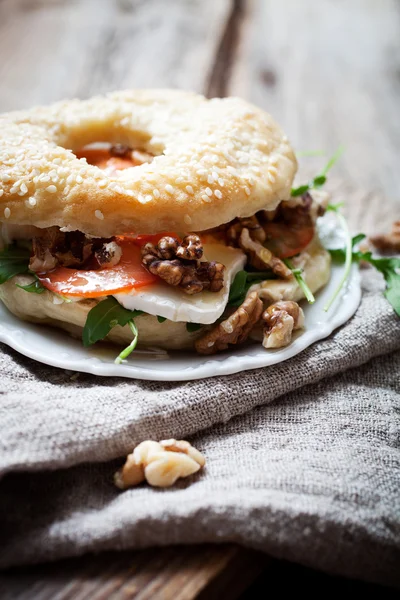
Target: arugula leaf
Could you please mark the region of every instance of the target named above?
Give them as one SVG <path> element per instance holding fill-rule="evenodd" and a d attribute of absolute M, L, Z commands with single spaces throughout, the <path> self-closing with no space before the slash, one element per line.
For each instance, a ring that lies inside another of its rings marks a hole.
<path fill-rule="evenodd" d="M 159 316 L 157 316 L 157 319 L 159 323 L 163 323 L 166 319 L 167 321 L 167 318 Z"/>
<path fill-rule="evenodd" d="M 30 251 L 27 249 L 23 249 L 13 245 L 0 252 L 0 284 L 4 283 L 16 275 L 27 273 L 29 269 Z"/>
<path fill-rule="evenodd" d="M 100 302 L 93 307 L 88 314 L 86 322 L 83 331 L 82 338 L 84 346 L 88 347 L 96 342 L 105 338 L 113 327 L 117 325 L 124 326 L 131 321 L 137 316 L 143 314 L 143 311 L 131 311 L 126 309 L 119 304 L 116 299 L 111 296 Z"/>
<path fill-rule="evenodd" d="M 266 271 L 262 272 L 260 271 L 250 272 L 243 270 L 237 273 L 231 285 L 227 306 L 236 307 L 240 306 L 244 300 L 250 287 L 254 284 L 259 283 L 268 279 L 274 279 L 275 277 L 271 271 Z"/>
<path fill-rule="evenodd" d="M 327 179 L 327 173 L 334 165 L 343 153 L 344 149 L 341 145 L 333 156 L 329 160 L 321 172 L 308 183 L 300 186 L 296 188 L 292 188 L 291 195 L 292 197 L 296 197 L 301 196 L 307 192 L 312 189 L 317 189 L 321 187 L 326 183 Z"/>
<path fill-rule="evenodd" d="M 132 341 L 118 356 L 115 360 L 115 364 L 121 364 L 132 352 L 136 347 L 138 340 L 138 331 L 135 324 L 133 320 L 130 320 L 128 323 L 131 330 L 134 336 Z"/>
<path fill-rule="evenodd" d="M 397 315 L 400 317 L 400 258 L 392 257 L 374 258 L 371 251 L 365 252 L 358 250 L 354 250 L 355 246 L 366 237 L 365 234 L 359 234 L 351 238 L 348 233 L 348 242 L 345 248 L 328 249 L 331 255 L 335 260 L 348 263 L 350 254 L 350 263 L 359 263 L 362 261 L 367 262 L 383 274 L 386 284 L 385 296 L 394 309 Z M 347 278 L 349 270 L 345 269 L 344 275 L 333 297 L 324 310 L 328 310 L 334 299 L 336 297 Z M 344 218 L 336 208 L 335 211 L 348 232 L 347 224 Z"/>
<path fill-rule="evenodd" d="M 186 328 L 189 333 L 192 332 L 194 332 L 198 330 L 202 327 L 202 324 L 188 322 L 187 324 L 186 322 Z"/>
<path fill-rule="evenodd" d="M 35 276 L 35 280 L 32 282 L 28 284 L 23 286 L 18 284 L 16 284 L 17 287 L 27 292 L 31 293 L 40 294 L 45 293 L 46 289 L 41 283 L 39 279 Z"/>
<path fill-rule="evenodd" d="M 313 294 L 304 279 L 302 273 L 302 269 L 296 268 L 293 264 L 289 259 L 284 259 L 283 261 L 286 265 L 292 272 L 297 282 L 301 288 L 308 302 L 312 305 L 315 301 L 315 298 Z"/>

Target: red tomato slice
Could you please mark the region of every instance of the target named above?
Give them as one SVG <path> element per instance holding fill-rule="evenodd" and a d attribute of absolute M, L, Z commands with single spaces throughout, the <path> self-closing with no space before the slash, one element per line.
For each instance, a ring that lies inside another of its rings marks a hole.
<path fill-rule="evenodd" d="M 292 226 L 288 226 L 287 224 L 270 222 L 263 225 L 263 227 L 267 235 L 267 238 L 264 244 L 273 254 L 279 258 L 289 258 L 301 252 L 311 241 L 314 235 L 314 228 L 311 226 L 304 227 L 297 229 Z"/>
<path fill-rule="evenodd" d="M 120 240 L 119 244 L 124 250 L 120 261 L 115 267 L 96 270 L 82 270 L 60 267 L 49 272 L 36 274 L 44 287 L 58 294 L 78 297 L 93 298 L 128 291 L 132 289 L 148 286 L 159 279 L 147 271 L 141 264 L 140 248 L 134 243 Z"/>
<path fill-rule="evenodd" d="M 140 164 L 127 157 L 117 157 L 111 156 L 109 151 L 106 149 L 101 149 L 89 148 L 76 152 L 76 156 L 79 158 L 86 158 L 87 162 L 105 171 L 110 175 L 115 175 L 117 170 L 122 170 L 136 166 Z"/>

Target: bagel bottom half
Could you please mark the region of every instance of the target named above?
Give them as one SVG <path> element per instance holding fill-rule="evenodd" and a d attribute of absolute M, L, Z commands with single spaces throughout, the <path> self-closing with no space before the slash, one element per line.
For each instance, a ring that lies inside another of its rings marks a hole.
<path fill-rule="evenodd" d="M 55 326 L 68 332 L 74 337 L 81 337 L 88 313 L 98 300 L 87 300 L 64 302 L 50 291 L 39 294 L 29 293 L 14 284 L 25 285 L 33 281 L 29 275 L 18 275 L 0 286 L 0 298 L 9 310 L 19 318 L 27 321 Z M 184 322 L 173 322 L 169 320 L 160 323 L 155 316 L 142 315 L 134 319 L 139 335 L 139 347 L 155 347 L 174 350 L 192 348 L 196 339 L 200 337 L 211 326 L 205 326 L 194 332 L 188 332 Z M 316 292 L 328 282 L 330 274 L 330 255 L 321 245 L 317 237 L 298 258 L 303 270 L 303 275 L 312 292 Z M 279 300 L 300 300 L 305 296 L 295 280 L 272 280 L 255 285 L 251 289 L 257 289 L 260 296 L 266 305 Z M 116 326 L 111 330 L 106 340 L 122 346 L 129 344 L 132 339 L 132 333 L 128 325 L 124 327 Z"/>

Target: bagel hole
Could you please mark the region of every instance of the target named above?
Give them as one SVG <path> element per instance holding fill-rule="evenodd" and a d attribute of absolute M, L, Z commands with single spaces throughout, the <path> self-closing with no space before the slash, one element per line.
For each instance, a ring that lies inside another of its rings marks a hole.
<path fill-rule="evenodd" d="M 96 166 L 109 175 L 118 176 L 119 172 L 128 168 L 139 166 L 145 163 L 151 163 L 155 156 L 143 148 L 135 147 L 133 148 L 124 144 L 104 142 L 94 142 L 84 146 L 75 152 L 78 159 L 85 158 L 89 164 Z"/>

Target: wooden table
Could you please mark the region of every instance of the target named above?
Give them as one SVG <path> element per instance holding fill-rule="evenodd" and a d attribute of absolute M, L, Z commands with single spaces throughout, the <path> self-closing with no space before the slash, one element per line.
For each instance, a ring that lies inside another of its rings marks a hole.
<path fill-rule="evenodd" d="M 237 95 L 247 98 L 272 113 L 285 129 L 298 151 L 323 150 L 329 155 L 341 144 L 346 151 L 334 171 L 340 186 L 331 185 L 338 202 L 350 198 L 347 210 L 353 228 L 367 232 L 383 229 L 400 213 L 400 173 L 399 162 L 400 134 L 400 0 L 149 0 L 0 0 L 0 112 L 71 97 L 86 97 L 111 90 L 133 87 L 176 87 L 190 89 L 211 96 Z M 237 597 L 262 570 L 270 583 L 277 572 L 285 580 L 296 567 L 284 566 L 258 553 L 231 546 L 201 547 L 158 549 L 65 561 L 54 565 L 14 571 L 0 578 L 0 598 L 171 598 L 183 600 L 192 598 Z M 302 158 L 302 176 L 317 172 L 325 158 Z M 311 582 L 326 589 L 327 576 L 300 577 L 308 590 Z M 339 583 L 340 592 L 350 584 Z"/>

